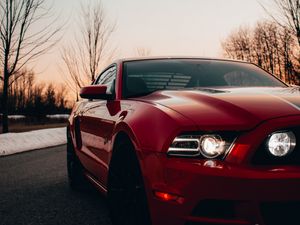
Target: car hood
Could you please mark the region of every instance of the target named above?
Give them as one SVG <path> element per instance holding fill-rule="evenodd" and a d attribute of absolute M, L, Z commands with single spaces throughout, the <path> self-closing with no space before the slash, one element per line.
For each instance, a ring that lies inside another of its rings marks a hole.
<path fill-rule="evenodd" d="M 193 121 L 201 130 L 245 130 L 250 129 L 256 126 L 264 120 L 280 117 L 300 114 L 300 89 L 295 87 L 291 88 L 221 88 L 213 89 L 209 88 L 205 89 L 182 90 L 170 91 L 168 90 L 155 92 L 147 96 L 141 97 L 138 99 L 149 103 L 162 105 L 179 113 Z"/>

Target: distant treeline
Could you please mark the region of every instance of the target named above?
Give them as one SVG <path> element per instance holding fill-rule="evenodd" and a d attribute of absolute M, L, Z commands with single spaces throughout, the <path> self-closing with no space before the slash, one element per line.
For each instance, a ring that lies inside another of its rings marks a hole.
<path fill-rule="evenodd" d="M 67 99 L 67 90 L 63 85 L 59 86 L 51 84 L 36 83 L 35 79 L 35 75 L 32 71 L 22 70 L 24 71 L 14 74 L 10 82 L 9 90 L 8 107 L 8 114 L 13 115 L 18 114 L 31 116 L 38 117 L 44 117 L 50 114 L 64 114 L 70 112 L 70 104 Z M 2 89 L 0 89 L 0 103 L 2 96 Z M 0 112 L 2 115 L 2 107 L 0 107 Z"/>
<path fill-rule="evenodd" d="M 255 27 L 251 28 L 243 26 L 232 32 L 222 44 L 223 49 L 226 57 L 234 59 L 248 61 L 256 64 L 290 84 L 300 84 L 300 51 L 296 36 L 294 34 L 288 27 L 281 26 L 274 22 L 270 21 L 258 22 Z"/>

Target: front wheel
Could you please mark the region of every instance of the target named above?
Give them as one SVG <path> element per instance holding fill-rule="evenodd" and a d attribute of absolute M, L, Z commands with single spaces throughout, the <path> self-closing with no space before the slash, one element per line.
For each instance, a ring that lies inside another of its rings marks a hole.
<path fill-rule="evenodd" d="M 108 201 L 113 225 L 151 225 L 147 201 L 143 179 L 138 160 L 132 144 L 128 141 L 120 141 L 114 149 L 114 153 L 111 160 L 108 181 Z"/>

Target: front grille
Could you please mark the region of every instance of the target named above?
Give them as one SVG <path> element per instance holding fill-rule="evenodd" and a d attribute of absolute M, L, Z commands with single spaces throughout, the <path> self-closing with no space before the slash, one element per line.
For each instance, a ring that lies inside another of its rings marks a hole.
<path fill-rule="evenodd" d="M 274 203 L 265 203 L 261 204 L 261 212 L 264 222 L 265 225 L 299 225 L 300 223 L 300 218 L 299 214 L 300 210 L 300 202 L 278 202 Z"/>
<path fill-rule="evenodd" d="M 282 130 L 285 131 L 291 131 L 295 134 L 296 138 L 296 146 L 292 153 L 286 156 L 282 157 L 278 157 L 274 156 L 268 151 L 266 143 L 268 138 L 266 138 L 257 150 L 254 155 L 252 159 L 252 163 L 255 165 L 300 165 L 300 127 L 295 127 L 291 128 L 287 128 Z"/>

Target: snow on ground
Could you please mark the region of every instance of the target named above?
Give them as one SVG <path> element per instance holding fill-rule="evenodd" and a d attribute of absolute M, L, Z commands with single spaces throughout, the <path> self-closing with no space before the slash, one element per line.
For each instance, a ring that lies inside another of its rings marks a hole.
<path fill-rule="evenodd" d="M 15 120 L 22 119 L 26 118 L 26 116 L 22 115 L 9 115 L 8 118 L 11 119 Z"/>
<path fill-rule="evenodd" d="M 71 116 L 68 114 L 55 114 L 53 115 L 46 115 L 47 118 L 54 119 L 67 119 Z"/>
<path fill-rule="evenodd" d="M 70 115 L 68 114 L 54 114 L 52 115 L 46 115 L 46 118 L 53 119 L 68 119 Z M 9 120 L 10 119 L 17 120 L 21 119 L 25 119 L 27 117 L 24 115 L 8 115 Z M 0 114 L 0 118 L 2 115 L 3 114 Z"/>
<path fill-rule="evenodd" d="M 66 143 L 66 128 L 53 128 L 49 129 L 45 129 L 26 132 L 20 133 L 12 133 L 0 134 L 0 156 L 10 155 L 13 154 L 31 150 L 44 148 L 59 145 Z"/>

